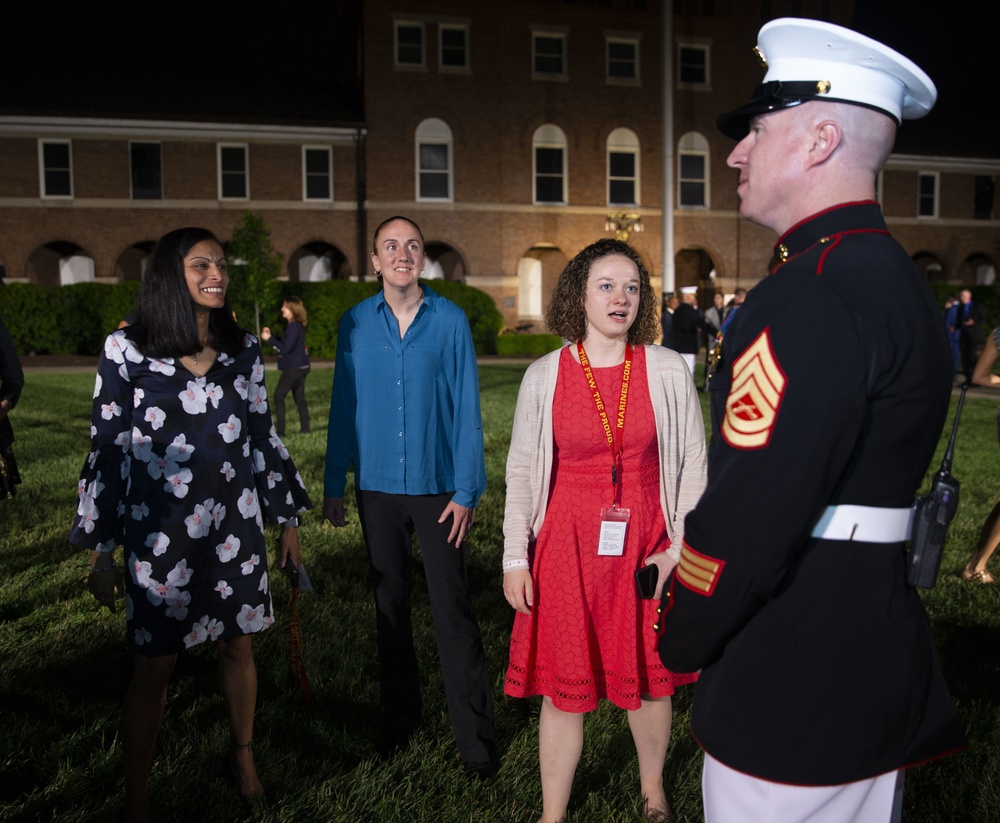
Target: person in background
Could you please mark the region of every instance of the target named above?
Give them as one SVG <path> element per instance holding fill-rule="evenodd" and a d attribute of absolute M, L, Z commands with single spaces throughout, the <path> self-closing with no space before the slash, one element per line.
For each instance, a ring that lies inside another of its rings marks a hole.
<path fill-rule="evenodd" d="M 920 594 L 905 581 L 913 501 L 940 440 L 952 390 L 951 357 L 941 316 L 930 289 L 903 248 L 890 236 L 875 195 L 875 180 L 891 153 L 899 121 L 924 115 L 937 97 L 932 80 L 907 58 L 856 32 L 817 20 L 786 18 L 769 22 L 759 32 L 757 53 L 767 62 L 767 75 L 747 104 L 718 118 L 719 130 L 738 141 L 726 162 L 739 173 L 740 215 L 778 234 L 771 274 L 755 286 L 723 340 L 719 368 L 711 384 L 712 435 L 706 491 L 685 520 L 683 554 L 671 581 L 658 651 L 671 671 L 700 671 L 693 702 L 692 731 L 704 751 L 703 792 L 706 823 L 887 823 L 901 812 L 903 768 L 963 749 L 968 744 L 942 673 Z"/>
<path fill-rule="evenodd" d="M 411 623 L 410 584 L 413 533 L 419 538 L 449 715 L 465 774 L 471 779 L 489 778 L 495 772 L 495 735 L 491 689 L 479 627 L 473 614 L 466 572 L 466 542 L 486 480 L 477 362 L 468 321 L 462 309 L 419 282 L 425 263 L 424 241 L 418 225 L 407 217 L 389 217 L 375 230 L 371 260 L 383 290 L 345 312 L 339 327 L 325 468 L 324 517 L 337 528 L 346 525 L 344 499 L 347 471 L 353 466 L 358 514 L 368 552 L 376 606 L 380 688 L 380 755 L 384 760 L 407 746 L 421 718 L 420 684 Z"/>
<path fill-rule="evenodd" d="M 305 329 L 308 323 L 307 313 L 300 297 L 290 295 L 282 304 L 281 313 L 287 324 L 284 336 L 273 335 L 269 327 L 261 328 L 261 338 L 268 343 L 279 353 L 278 368 L 281 373 L 274 395 L 275 418 L 276 430 L 279 437 L 285 436 L 285 398 L 290 390 L 299 413 L 301 433 L 310 433 L 309 411 L 305 393 L 305 382 L 310 370 L 310 362 L 305 340 Z"/>
<path fill-rule="evenodd" d="M 16 487 L 21 481 L 13 451 L 14 434 L 8 413 L 16 406 L 24 385 L 24 374 L 15 348 L 5 325 L 0 317 L 0 499 L 12 498 L 16 493 Z"/>
<path fill-rule="evenodd" d="M 656 345 L 656 303 L 645 267 L 636 252 L 624 242 L 605 238 L 580 251 L 561 274 L 546 315 L 550 331 L 575 342 L 534 362 L 526 372 L 519 390 L 507 467 L 503 590 L 516 612 L 504 691 L 515 698 L 542 695 L 538 742 L 543 804 L 542 823 L 552 823 L 564 817 L 583 744 L 584 715 L 605 699 L 626 710 L 638 757 L 643 806 L 646 820 L 673 820 L 662 782 L 672 716 L 671 696 L 677 686 L 694 681 L 695 675 L 676 676 L 661 665 L 656 654 L 657 598 L 676 561 L 683 536 L 684 517 L 704 488 L 706 459 L 703 417 L 688 367 L 676 353 Z M 635 572 L 652 570 L 656 573 L 656 590 L 639 599 Z M 617 541 L 609 536 L 616 528 L 625 530 Z"/>
<path fill-rule="evenodd" d="M 673 316 L 679 304 L 679 301 L 675 294 L 664 295 L 662 300 L 661 321 L 661 346 L 669 349 L 676 350 L 676 345 Z"/>
<path fill-rule="evenodd" d="M 719 332 L 726 313 L 725 300 L 724 296 L 721 292 L 716 292 L 713 297 L 713 305 L 706 310 L 704 314 L 704 319 L 708 329 L 710 338 Z"/>
<path fill-rule="evenodd" d="M 961 575 L 962 579 L 982 584 L 993 584 L 996 578 L 987 570 L 987 563 L 1000 544 L 1000 501 L 998 501 L 984 522 L 975 548 Z M 1000 326 L 997 326 L 989 337 L 974 370 L 972 380 L 974 384 L 1000 390 L 1000 378 L 992 372 L 1000 354 Z M 998 437 L 1000 437 L 1000 409 L 998 409 Z"/>
<path fill-rule="evenodd" d="M 113 556 L 117 544 L 124 546 L 126 645 L 133 657 L 133 674 L 125 699 L 122 716 L 126 821 L 149 821 L 148 774 L 164 712 L 166 692 L 179 652 L 210 641 L 217 649 L 219 682 L 225 705 L 230 739 L 224 762 L 241 799 L 254 800 L 265 794 L 254 763 L 252 744 L 257 685 L 251 638 L 273 623 L 264 523 L 281 524 L 277 566 L 299 565 L 298 514 L 312 507 L 294 463 L 274 432 L 266 398 L 263 359 L 256 338 L 236 325 L 228 296 L 228 270 L 221 244 L 209 230 L 190 226 L 164 234 L 150 254 L 136 302 L 135 323 L 108 336 L 99 361 L 93 401 L 91 447 L 80 476 L 78 508 L 69 543 L 90 549 L 88 587 L 98 603 L 114 611 L 123 584 Z"/>
<path fill-rule="evenodd" d="M 961 366 L 961 356 L 960 341 L 961 331 L 959 327 L 959 314 L 961 305 L 958 294 L 953 294 L 946 299 L 944 310 L 944 322 L 947 329 L 952 352 L 954 366 L 953 374 L 957 374 Z"/>
<path fill-rule="evenodd" d="M 691 375 L 694 375 L 697 356 L 701 346 L 701 332 L 704 326 L 704 321 L 697 306 L 697 287 L 690 286 L 681 288 L 681 301 L 673 315 L 674 334 L 676 343 L 676 349 L 688 365 Z"/>
<path fill-rule="evenodd" d="M 965 386 L 971 385 L 973 372 L 977 356 L 978 348 L 982 341 L 982 325 L 985 319 L 982 306 L 978 303 L 973 301 L 971 290 L 965 288 L 960 292 L 959 299 L 958 321 L 959 345 Z"/>

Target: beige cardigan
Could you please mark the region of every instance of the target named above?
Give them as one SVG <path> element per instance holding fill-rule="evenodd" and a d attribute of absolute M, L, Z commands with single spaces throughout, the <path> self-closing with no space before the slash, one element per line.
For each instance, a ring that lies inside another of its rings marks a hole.
<path fill-rule="evenodd" d="M 560 349 L 542 357 L 528 368 L 521 383 L 516 405 L 506 472 L 506 496 L 503 571 L 529 568 L 528 551 L 540 531 L 545 515 L 553 464 L 553 401 L 561 353 Z M 683 537 L 684 518 L 697 502 L 705 486 L 707 459 L 703 417 L 696 389 L 687 365 L 676 352 L 657 346 L 645 346 L 647 377 L 656 425 L 660 466 L 660 501 L 671 543 L 670 554 L 678 558 Z"/>

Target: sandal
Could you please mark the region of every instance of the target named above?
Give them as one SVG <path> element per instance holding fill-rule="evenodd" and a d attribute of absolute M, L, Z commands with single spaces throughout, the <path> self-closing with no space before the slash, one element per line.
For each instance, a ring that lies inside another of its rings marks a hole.
<path fill-rule="evenodd" d="M 989 571 L 985 568 L 977 571 L 971 572 L 964 570 L 961 576 L 964 581 L 978 583 L 982 585 L 987 585 L 992 584 L 996 581 Z"/>

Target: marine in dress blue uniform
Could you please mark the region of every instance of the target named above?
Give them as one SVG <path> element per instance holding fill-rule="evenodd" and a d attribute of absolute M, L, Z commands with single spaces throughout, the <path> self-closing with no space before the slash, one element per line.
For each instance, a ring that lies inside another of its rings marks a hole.
<path fill-rule="evenodd" d="M 779 233 L 770 275 L 751 291 L 723 341 L 720 366 L 710 385 L 713 430 L 706 492 L 686 520 L 682 558 L 663 603 L 660 656 L 671 671 L 703 670 L 695 692 L 692 729 L 706 753 L 705 792 L 707 820 L 807 820 L 803 811 L 761 816 L 744 807 L 737 818 L 709 792 L 709 764 L 728 780 L 745 781 L 768 796 L 813 802 L 801 787 L 834 787 L 824 795 L 834 798 L 846 784 L 877 779 L 884 795 L 879 808 L 855 804 L 810 820 L 889 819 L 902 794 L 893 788 L 896 770 L 961 749 L 967 743 L 940 670 L 922 600 L 904 579 L 911 506 L 934 452 L 948 410 L 952 370 L 949 345 L 932 295 L 901 246 L 889 234 L 874 195 L 874 175 L 889 152 L 898 121 L 926 113 L 937 95 L 931 80 L 905 57 L 857 33 L 817 21 L 785 19 L 766 24 L 757 43 L 770 71 L 749 104 L 718 119 L 721 131 L 741 141 L 728 161 L 740 171 L 741 213 Z M 885 145 L 858 149 L 859 139 L 882 130 Z M 787 175 L 786 189 L 767 199 L 778 168 Z"/>

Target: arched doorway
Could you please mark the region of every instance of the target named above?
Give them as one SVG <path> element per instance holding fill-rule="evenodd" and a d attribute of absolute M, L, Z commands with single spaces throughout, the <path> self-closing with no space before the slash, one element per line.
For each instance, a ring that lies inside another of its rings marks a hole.
<path fill-rule="evenodd" d="M 960 272 L 960 280 L 962 284 L 983 285 L 987 286 L 995 284 L 997 277 L 996 266 L 993 260 L 985 254 L 975 253 L 967 258 L 962 265 Z"/>
<path fill-rule="evenodd" d="M 448 244 L 441 242 L 429 242 L 425 248 L 425 279 L 439 279 L 464 282 L 467 275 L 467 271 L 464 259 L 460 253 Z"/>
<path fill-rule="evenodd" d="M 517 327 L 544 331 L 544 316 L 559 276 L 569 260 L 562 250 L 554 246 L 546 245 L 536 245 L 527 251 L 518 263 L 518 292 Z"/>
<path fill-rule="evenodd" d="M 318 282 L 332 280 L 342 280 L 355 279 L 348 258 L 338 248 L 331 244 L 317 241 L 300 246 L 289 258 L 287 266 L 290 280 L 300 282 Z"/>
<path fill-rule="evenodd" d="M 690 248 L 679 251 L 675 257 L 675 284 L 678 291 L 683 288 L 693 286 L 698 288 L 698 305 L 703 311 L 713 305 L 713 296 L 716 289 L 716 265 L 711 256 L 702 249 Z"/>
<path fill-rule="evenodd" d="M 927 282 L 944 282 L 949 280 L 948 272 L 939 258 L 930 253 L 925 252 L 921 252 L 914 255 L 912 259 L 914 263 Z"/>
<path fill-rule="evenodd" d="M 94 259 L 85 253 L 82 247 L 68 241 L 54 241 L 38 248 L 29 256 L 26 266 L 26 275 L 29 281 L 52 287 L 93 281 L 95 276 Z"/>
<path fill-rule="evenodd" d="M 119 257 L 115 266 L 115 278 L 121 282 L 130 281 L 141 281 L 145 266 L 145 262 L 155 244 L 155 241 L 144 241 L 134 244 L 125 249 Z"/>

